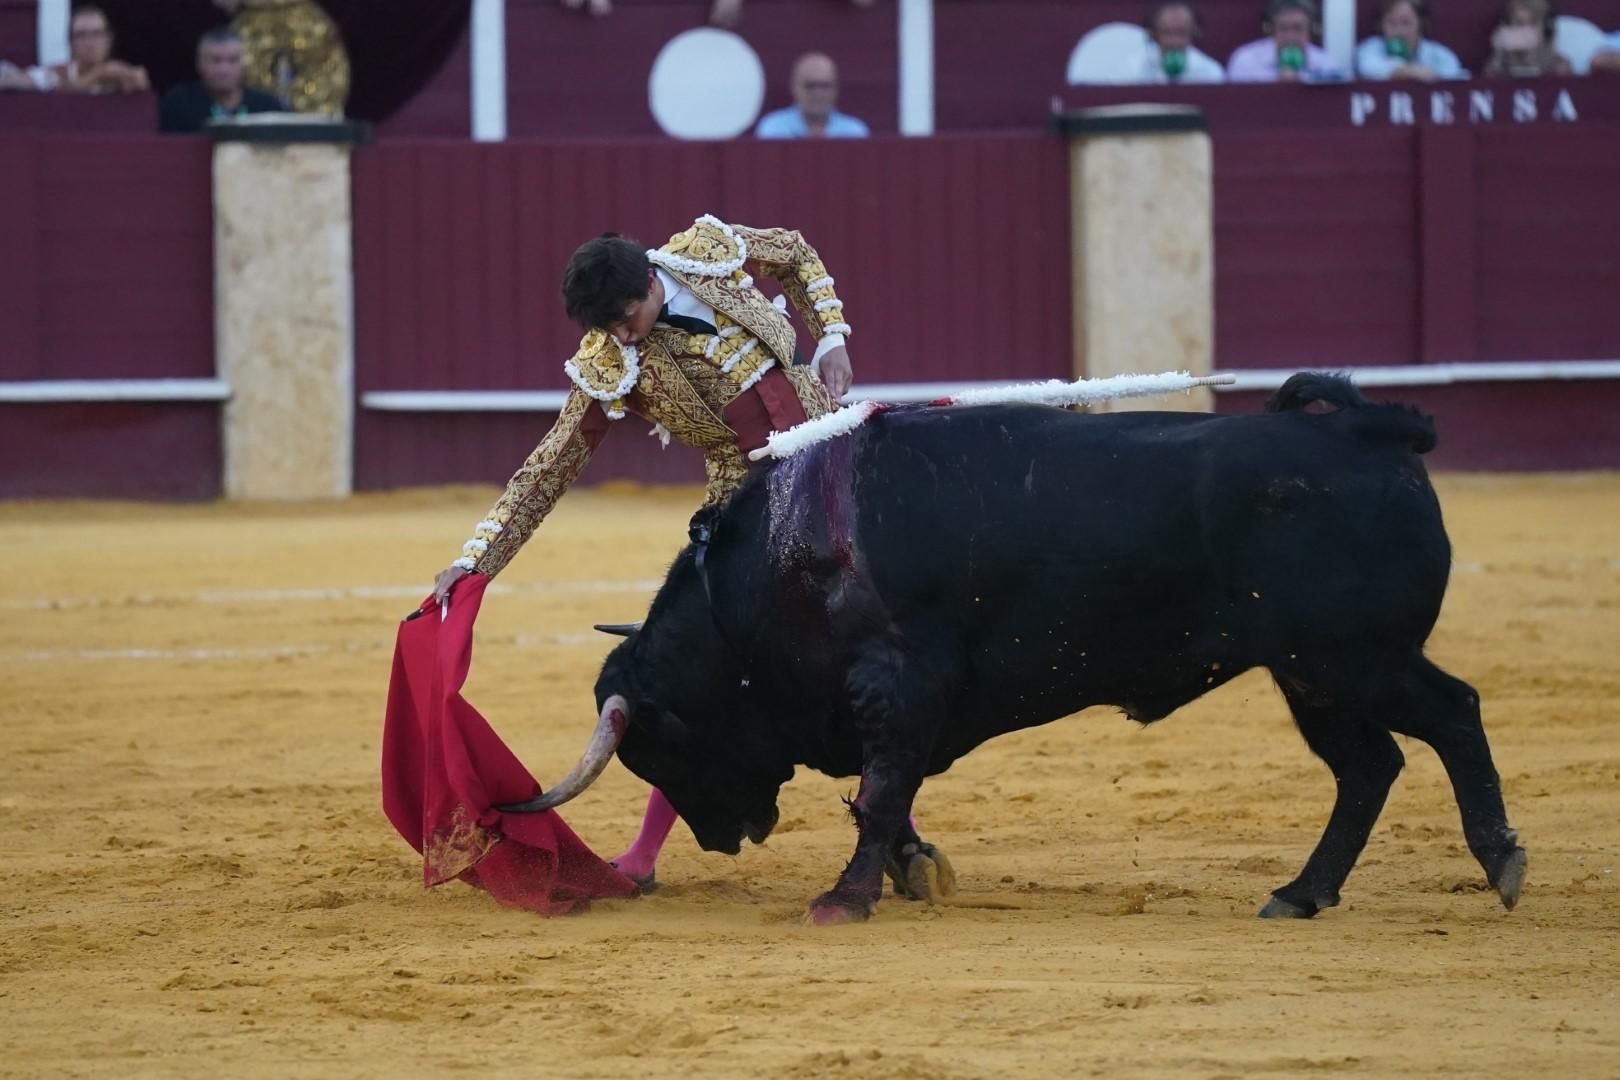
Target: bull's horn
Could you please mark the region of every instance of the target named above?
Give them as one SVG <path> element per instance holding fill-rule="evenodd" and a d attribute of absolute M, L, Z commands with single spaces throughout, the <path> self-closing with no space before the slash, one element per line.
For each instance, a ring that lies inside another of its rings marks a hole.
<path fill-rule="evenodd" d="M 506 813 L 528 813 L 548 810 L 566 803 L 587 788 L 600 774 L 614 755 L 628 727 L 628 704 L 622 696 L 614 694 L 604 702 L 593 737 L 581 760 L 569 774 L 554 787 L 523 803 L 496 806 L 497 810 Z"/>
<path fill-rule="evenodd" d="M 623 637 L 627 637 L 641 628 L 642 623 L 637 622 L 633 623 L 605 624 L 595 624 L 593 628 L 598 631 L 606 634 Z"/>

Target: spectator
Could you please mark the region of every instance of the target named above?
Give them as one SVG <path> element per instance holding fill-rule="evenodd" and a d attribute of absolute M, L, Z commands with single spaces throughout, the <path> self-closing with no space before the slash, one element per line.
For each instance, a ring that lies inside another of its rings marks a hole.
<path fill-rule="evenodd" d="M 114 35 L 107 16 L 101 8 L 91 5 L 74 8 L 70 17 L 69 40 L 70 58 L 66 63 L 32 68 L 26 72 L 27 85 L 14 81 L 0 84 L 49 91 L 96 93 L 129 93 L 150 91 L 150 84 L 145 69 L 112 58 Z"/>
<path fill-rule="evenodd" d="M 711 23 L 725 27 L 735 27 L 741 20 L 744 0 L 713 0 L 709 18 Z M 872 7 L 876 0 L 849 0 L 856 7 Z M 571 6 L 577 7 L 580 0 L 563 0 Z"/>
<path fill-rule="evenodd" d="M 1430 15 L 1427 0 L 1383 0 L 1380 10 L 1381 37 L 1368 38 L 1359 45 L 1356 52 L 1356 70 L 1361 78 L 1369 80 L 1412 79 L 1428 82 L 1444 79 L 1461 79 L 1469 77 L 1454 52 L 1445 46 L 1428 38 Z"/>
<path fill-rule="evenodd" d="M 220 28 L 204 33 L 198 43 L 196 65 L 201 81 L 174 86 L 162 99 L 160 113 L 160 130 L 171 133 L 200 132 L 211 119 L 242 116 L 246 114 L 282 111 L 282 106 L 273 96 L 243 86 L 244 48 L 241 38 L 230 28 Z"/>
<path fill-rule="evenodd" d="M 1602 43 L 1590 58 L 1589 73 L 1594 74 L 1620 75 L 1620 32 L 1615 32 L 1605 37 Z"/>
<path fill-rule="evenodd" d="M 1318 82 L 1346 79 L 1347 74 L 1326 51 L 1311 42 L 1317 28 L 1317 12 L 1313 0 L 1270 0 L 1263 14 L 1262 31 L 1266 36 L 1238 48 L 1229 59 L 1226 71 L 1227 77 L 1232 82 Z"/>
<path fill-rule="evenodd" d="M 755 130 L 756 137 L 764 139 L 829 138 L 860 138 L 870 135 L 869 127 L 859 119 L 836 110 L 838 79 L 836 65 L 828 56 L 820 53 L 809 53 L 800 57 L 794 65 L 791 86 L 796 105 L 769 113 L 760 119 Z"/>
<path fill-rule="evenodd" d="M 1144 24 L 1150 42 L 1144 54 L 1140 73 L 1132 82 L 1148 84 L 1167 84 L 1218 83 L 1225 80 L 1220 64 L 1192 44 L 1202 35 L 1201 18 L 1188 0 L 1162 0 L 1150 12 Z"/>
<path fill-rule="evenodd" d="M 1554 48 L 1555 26 L 1547 0 L 1508 0 L 1499 24 L 1492 36 L 1493 53 L 1485 69 L 1486 75 L 1525 77 L 1572 74 L 1572 65 Z"/>

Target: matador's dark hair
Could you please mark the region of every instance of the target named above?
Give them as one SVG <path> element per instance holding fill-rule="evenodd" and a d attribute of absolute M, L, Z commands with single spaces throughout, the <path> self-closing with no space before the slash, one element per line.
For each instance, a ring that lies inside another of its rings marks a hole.
<path fill-rule="evenodd" d="M 564 270 L 562 289 L 567 316 L 586 329 L 606 329 L 623 319 L 625 308 L 629 303 L 646 298 L 650 291 L 649 273 L 651 264 L 643 247 L 631 240 L 612 233 L 606 233 L 578 247 Z"/>

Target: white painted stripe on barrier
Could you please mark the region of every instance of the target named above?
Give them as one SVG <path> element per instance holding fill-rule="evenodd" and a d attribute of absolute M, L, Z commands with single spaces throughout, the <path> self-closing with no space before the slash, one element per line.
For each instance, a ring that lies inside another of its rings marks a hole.
<path fill-rule="evenodd" d="M 471 391 L 373 391 L 362 394 L 361 403 L 364 408 L 382 411 L 431 412 L 559 412 L 569 396 L 569 391 L 503 391 L 475 390 Z"/>
<path fill-rule="evenodd" d="M 0 403 L 141 402 L 224 401 L 231 397 L 231 388 L 222 379 L 125 379 L 0 381 Z"/>
<path fill-rule="evenodd" d="M 1361 387 L 1436 386 L 1481 382 L 1594 380 L 1620 378 L 1620 360 L 1574 360 L 1570 361 L 1471 362 L 1445 364 L 1263 369 L 1220 369 L 1218 373 L 1235 376 L 1234 383 L 1216 388 L 1223 392 L 1269 390 L 1278 388 L 1291 376 L 1301 370 L 1315 370 L 1347 375 Z"/>
<path fill-rule="evenodd" d="M 157 606 L 172 607 L 189 603 L 206 605 L 379 599 L 421 601 L 431 590 L 430 583 L 415 585 L 332 587 L 270 590 L 204 591 L 187 594 L 142 594 L 121 596 L 6 598 L 0 599 L 0 610 L 78 610 L 82 609 Z M 492 583 L 486 591 L 492 595 L 546 594 L 555 595 L 654 593 L 662 584 L 662 580 L 645 579 L 618 581 L 604 580 L 552 581 L 515 585 Z"/>
<path fill-rule="evenodd" d="M 1317 370 L 1349 375 L 1357 384 L 1366 387 L 1448 385 L 1474 382 L 1587 380 L 1620 378 L 1620 360 L 1568 360 L 1562 361 L 1488 362 L 1413 365 L 1316 367 L 1304 366 L 1270 369 L 1217 369 L 1213 374 L 1234 376 L 1234 383 L 1214 387 L 1219 392 L 1273 390 L 1298 371 Z M 362 395 L 362 405 L 370 409 L 413 412 L 474 411 L 557 412 L 569 396 L 566 391 L 484 391 L 373 391 Z M 955 396 L 969 391 L 1004 387 L 1018 380 L 996 380 L 924 382 L 859 385 L 844 397 L 847 403 L 872 400 L 888 403 L 917 403 Z"/>

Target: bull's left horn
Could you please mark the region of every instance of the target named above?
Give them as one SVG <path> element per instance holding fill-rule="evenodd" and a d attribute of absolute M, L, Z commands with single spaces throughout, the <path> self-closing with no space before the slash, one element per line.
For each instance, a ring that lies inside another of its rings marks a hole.
<path fill-rule="evenodd" d="M 622 696 L 614 694 L 604 702 L 594 734 L 581 760 L 569 774 L 554 787 L 523 803 L 500 805 L 495 808 L 504 813 L 528 813 L 548 810 L 566 803 L 582 792 L 599 776 L 615 753 L 628 727 L 628 704 Z"/>

